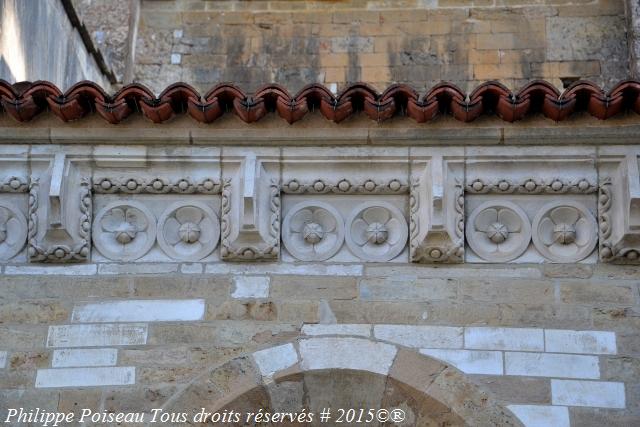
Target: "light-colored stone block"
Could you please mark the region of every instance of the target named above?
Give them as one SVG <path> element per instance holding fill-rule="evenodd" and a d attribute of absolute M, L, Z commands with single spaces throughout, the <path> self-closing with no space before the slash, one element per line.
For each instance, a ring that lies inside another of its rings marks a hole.
<path fill-rule="evenodd" d="M 47 341 L 47 347 L 94 347 L 130 345 L 141 345 L 146 343 L 148 330 L 146 324 L 95 324 L 93 325 L 60 325 L 50 326 Z"/>
<path fill-rule="evenodd" d="M 111 348 L 102 348 L 98 349 L 66 349 L 54 350 L 52 358 L 52 367 L 56 368 L 75 367 L 113 366 L 115 366 L 117 361 L 117 349 Z"/>
<path fill-rule="evenodd" d="M 98 268 L 98 274 L 111 275 L 140 274 L 161 274 L 174 273 L 178 271 L 178 264 L 168 263 L 138 263 L 140 264 L 131 263 L 129 264 L 100 264 Z"/>
<path fill-rule="evenodd" d="M 534 351 L 544 351 L 543 329 L 523 328 L 478 327 L 467 327 L 464 332 L 465 348 L 472 349 L 497 350 Z"/>
<path fill-rule="evenodd" d="M 505 374 L 510 375 L 533 376 L 548 377 L 573 378 L 596 379 L 600 377 L 599 362 L 598 357 L 581 355 L 520 352 L 505 352 Z"/>
<path fill-rule="evenodd" d="M 462 348 L 463 340 L 463 328 L 457 327 L 433 326 L 384 325 L 374 325 L 374 336 L 378 339 L 392 342 L 409 347 L 418 348 L 449 348 L 451 349 Z"/>
<path fill-rule="evenodd" d="M 397 352 L 397 348 L 393 345 L 356 338 L 339 338 L 329 337 L 327 338 L 313 338 L 300 341 L 299 348 L 302 360 L 301 365 L 303 370 L 340 369 L 347 369 L 367 371 L 383 375 L 387 375 Z"/>
<path fill-rule="evenodd" d="M 217 263 L 215 264 L 207 264 L 204 271 L 208 274 L 219 274 L 223 275 L 230 274 L 262 275 L 266 274 L 287 275 L 333 276 L 362 276 L 363 272 L 363 266 L 356 264 L 348 264 L 344 265 L 340 264 L 298 264 L 282 263 L 276 264 L 240 265 L 224 263 Z"/>
<path fill-rule="evenodd" d="M 625 388 L 623 383 L 615 382 L 588 381 L 566 380 L 551 380 L 552 401 L 552 405 L 582 406 L 591 407 L 614 408 L 625 408 Z"/>
<path fill-rule="evenodd" d="M 204 265 L 199 263 L 184 263 L 186 264 L 181 264 L 180 268 L 180 272 L 184 274 L 202 274 L 204 270 Z"/>
<path fill-rule="evenodd" d="M 362 324 L 305 324 L 302 329 L 302 334 L 310 336 L 335 335 L 346 335 L 367 337 L 371 336 L 372 325 Z"/>
<path fill-rule="evenodd" d="M 547 352 L 575 353 L 596 354 L 617 354 L 616 337 L 614 332 L 598 331 L 547 330 L 545 332 L 545 348 Z"/>
<path fill-rule="evenodd" d="M 507 405 L 508 409 L 514 413 L 526 427 L 570 427 L 569 411 L 567 407 L 558 406 L 536 405 Z"/>
<path fill-rule="evenodd" d="M 50 369 L 41 369 L 37 371 L 35 388 L 48 388 L 106 386 L 129 385 L 135 384 L 135 367 L 94 367 L 92 368 L 72 368 Z"/>
<path fill-rule="evenodd" d="M 5 351 L 0 351 L 0 369 L 2 369 L 6 367 L 7 356 L 7 352 Z"/>
<path fill-rule="evenodd" d="M 256 298 L 267 298 L 269 295 L 270 278 L 263 276 L 236 276 L 233 280 L 235 287 L 231 295 L 232 297 L 237 299 Z"/>
<path fill-rule="evenodd" d="M 9 275 L 59 275 L 84 276 L 95 275 L 97 272 L 97 264 L 80 264 L 78 265 L 41 266 L 6 266 L 4 274 Z"/>
<path fill-rule="evenodd" d="M 205 301 L 201 299 L 191 299 L 187 300 L 135 300 L 111 301 L 85 304 L 75 306 L 72 315 L 72 321 L 84 323 L 119 322 L 142 322 L 165 321 L 195 321 L 203 318 L 205 310 Z"/>
<path fill-rule="evenodd" d="M 290 367 L 298 363 L 298 356 L 293 344 L 287 344 L 278 346 L 255 352 L 253 357 L 260 371 L 263 376 L 270 376 L 279 371 Z"/>
<path fill-rule="evenodd" d="M 496 351 L 464 350 L 432 349 L 421 349 L 420 353 L 440 360 L 452 365 L 463 372 L 470 374 L 503 375 L 503 361 L 502 352 Z"/>

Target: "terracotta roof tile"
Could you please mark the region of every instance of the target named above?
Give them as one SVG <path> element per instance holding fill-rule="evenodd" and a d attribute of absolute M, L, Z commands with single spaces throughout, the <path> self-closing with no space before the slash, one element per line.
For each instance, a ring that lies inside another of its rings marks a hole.
<path fill-rule="evenodd" d="M 362 111 L 372 120 L 383 121 L 397 115 L 410 117 L 420 123 L 427 122 L 439 114 L 449 114 L 463 122 L 470 122 L 483 114 L 496 114 L 505 121 L 512 122 L 522 119 L 527 115 L 541 113 L 552 120 L 561 121 L 577 111 L 585 110 L 598 119 L 605 119 L 629 109 L 640 114 L 640 81 L 630 80 L 620 82 L 608 94 L 592 82 L 577 81 L 562 93 L 546 81 L 533 81 L 514 93 L 498 82 L 488 82 L 480 85 L 467 96 L 457 86 L 446 82 L 438 84 L 422 96 L 409 86 L 399 84 L 391 85 L 381 94 L 366 84 L 360 83 L 350 85 L 336 97 L 321 84 L 309 84 L 292 97 L 285 88 L 276 84 L 266 85 L 252 95 L 231 84 L 219 84 L 202 95 L 186 83 L 177 83 L 168 87 L 157 97 L 145 86 L 138 84 L 127 85 L 113 95 L 109 95 L 97 84 L 87 81 L 79 82 L 64 93 L 50 82 L 42 81 L 14 84 L 0 80 L 0 103 L 4 111 L 20 122 L 26 122 L 47 109 L 66 122 L 79 119 L 95 111 L 109 123 L 117 124 L 133 113 L 140 113 L 155 123 L 164 123 L 175 115 L 187 113 L 201 123 L 211 123 L 226 112 L 233 112 L 246 123 L 258 121 L 269 112 L 275 112 L 289 123 L 299 121 L 311 110 L 317 109 L 326 118 L 335 122 L 341 122 L 358 111 Z"/>

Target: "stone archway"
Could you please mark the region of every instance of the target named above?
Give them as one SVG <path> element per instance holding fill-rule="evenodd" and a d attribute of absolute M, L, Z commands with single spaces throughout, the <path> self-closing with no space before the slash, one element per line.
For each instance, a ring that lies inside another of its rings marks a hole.
<path fill-rule="evenodd" d="M 398 424 L 369 423 L 360 425 L 444 426 L 523 426 L 514 415 L 455 368 L 407 348 L 365 338 L 343 337 L 306 338 L 273 347 L 234 359 L 201 375 L 165 405 L 165 411 L 196 413 L 205 408 L 209 413 L 231 411 L 243 413 L 256 412 L 261 409 L 267 412 L 315 412 L 314 423 L 281 423 L 273 425 L 334 425 L 330 423 L 318 424 L 318 412 L 325 407 L 330 407 L 335 415 L 338 408 L 402 409 L 406 415 L 406 422 Z M 213 423 L 207 425 L 254 425 L 249 422 Z M 192 421 L 191 425 L 206 425 Z"/>

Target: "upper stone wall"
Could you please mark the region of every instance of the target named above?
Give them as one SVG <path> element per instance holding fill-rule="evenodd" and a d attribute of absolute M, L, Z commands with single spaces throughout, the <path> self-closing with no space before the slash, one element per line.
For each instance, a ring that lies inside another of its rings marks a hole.
<path fill-rule="evenodd" d="M 311 81 L 334 85 L 338 90 L 349 82 L 364 81 L 382 90 L 391 82 L 407 83 L 422 91 L 442 80 L 452 81 L 468 92 L 482 81 L 497 79 L 511 88 L 518 88 L 531 79 L 544 78 L 560 88 L 577 78 L 589 79 L 608 88 L 616 82 L 629 76 L 624 0 L 414 0 L 380 1 L 349 0 L 332 2 L 318 1 L 234 1 L 175 0 L 171 1 L 146 1 L 142 3 L 136 49 L 136 79 L 158 92 L 174 81 L 185 81 L 203 90 L 220 81 L 232 81 L 247 90 L 254 90 L 263 83 L 277 82 L 294 92 Z"/>

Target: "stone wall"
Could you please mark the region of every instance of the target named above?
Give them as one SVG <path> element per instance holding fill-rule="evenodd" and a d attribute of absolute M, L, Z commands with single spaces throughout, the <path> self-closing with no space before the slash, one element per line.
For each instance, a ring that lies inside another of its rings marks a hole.
<path fill-rule="evenodd" d="M 49 80 L 64 90 L 81 80 L 92 80 L 108 89 L 111 83 L 96 62 L 95 58 L 88 50 L 77 29 L 73 27 L 61 1 L 45 0 L 1 0 L 0 5 L 0 78 L 13 83 L 21 81 Z"/>
<path fill-rule="evenodd" d="M 514 90 L 533 79 L 547 79 L 560 88 L 579 78 L 589 79 L 607 87 L 629 76 L 629 69 L 624 0 L 550 0 L 539 2 L 511 0 L 507 1 L 433 0 L 309 2 L 295 1 L 143 1 L 136 53 L 136 79 L 158 92 L 174 81 L 185 81 L 203 90 L 221 81 L 232 81 L 247 90 L 254 90 L 263 83 L 276 82 L 295 92 L 307 83 L 321 82 L 339 88 L 350 82 L 363 81 L 383 90 L 388 84 L 396 82 L 408 83 L 421 91 L 443 80 L 452 81 L 468 92 L 483 81 L 498 79 Z"/>
<path fill-rule="evenodd" d="M 238 411 L 243 397 L 250 403 L 258 401 L 225 382 L 237 380 L 234 365 L 249 357 L 246 369 L 264 374 L 268 407 L 294 409 L 304 401 L 311 405 L 347 406 L 351 404 L 390 405 L 377 381 L 346 373 L 331 376 L 332 369 L 348 369 L 396 375 L 399 369 L 426 388 L 429 383 L 420 375 L 438 375 L 417 353 L 441 360 L 463 374 L 454 381 L 479 387 L 486 400 L 511 409 L 526 423 L 534 421 L 558 426 L 600 426 L 629 426 L 639 423 L 640 357 L 637 338 L 640 278 L 636 268 L 599 265 L 452 266 L 448 267 L 362 265 L 270 264 L 248 268 L 242 265 L 225 268 L 188 263 L 176 271 L 159 274 L 158 265 L 96 273 L 95 266 L 5 268 L 0 277 L 2 303 L 0 333 L 5 362 L 0 372 L 0 408 L 40 406 L 43 410 L 139 411 L 148 414 L 152 408 L 180 411 L 203 407 L 212 410 L 225 399 Z M 477 403 L 471 387 L 459 398 L 472 410 L 455 412 L 477 423 L 488 413 L 488 404 Z M 391 369 L 382 355 L 387 350 L 395 352 L 396 346 L 411 363 Z M 442 401 L 451 401 L 456 387 L 429 388 L 429 393 Z M 422 415 L 410 398 L 404 407 L 415 422 Z M 339 359 L 310 349 L 329 352 L 344 351 Z M 292 378 L 296 371 L 317 371 Z M 288 400 L 276 399 L 277 393 L 284 393 Z M 298 350 L 282 346 L 293 343 Z"/>

